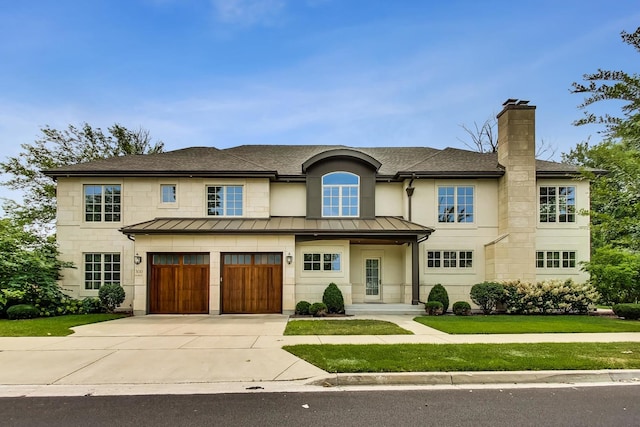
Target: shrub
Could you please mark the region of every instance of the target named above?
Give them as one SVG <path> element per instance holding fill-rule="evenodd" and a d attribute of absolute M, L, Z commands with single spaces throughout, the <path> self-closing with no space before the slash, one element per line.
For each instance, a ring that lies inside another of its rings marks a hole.
<path fill-rule="evenodd" d="M 125 297 L 125 293 L 123 289 L 120 285 L 116 284 L 107 284 L 100 287 L 99 291 L 98 296 L 102 304 L 107 311 L 108 312 L 113 312 L 124 301 Z"/>
<path fill-rule="evenodd" d="M 315 317 L 324 317 L 327 315 L 328 311 L 326 304 L 318 302 L 317 303 L 313 303 L 309 308 L 309 313 Z"/>
<path fill-rule="evenodd" d="M 623 303 L 625 304 L 617 304 L 612 307 L 613 312 L 619 317 L 621 317 L 627 320 L 635 320 L 640 319 L 640 304 Z"/>
<path fill-rule="evenodd" d="M 307 301 L 301 301 L 296 304 L 295 310 L 295 314 L 300 315 L 308 315 L 309 313 L 309 309 L 311 304 Z"/>
<path fill-rule="evenodd" d="M 427 301 L 438 301 L 442 303 L 443 307 L 443 313 L 447 312 L 449 305 L 449 301 L 448 294 L 445 288 L 440 284 L 436 284 L 431 290 L 428 296 Z"/>
<path fill-rule="evenodd" d="M 599 294 L 592 285 L 575 283 L 570 279 L 565 280 L 550 280 L 534 283 L 516 281 L 504 282 L 505 294 L 505 301 L 507 312 L 520 314 L 545 313 L 558 311 L 566 313 L 570 312 L 584 314 L 591 308 L 599 298 Z"/>
<path fill-rule="evenodd" d="M 470 315 L 471 311 L 471 307 L 469 303 L 465 301 L 458 301 L 453 304 L 453 305 L 452 309 L 454 314 L 457 315 Z"/>
<path fill-rule="evenodd" d="M 471 289 L 470 294 L 471 300 L 481 308 L 484 314 L 489 314 L 496 308 L 496 304 L 503 301 L 505 293 L 503 285 L 493 282 L 483 282 L 474 285 Z"/>
<path fill-rule="evenodd" d="M 8 319 L 14 320 L 21 319 L 28 319 L 35 318 L 39 316 L 40 312 L 37 308 L 32 305 L 26 304 L 19 304 L 11 306 L 7 310 L 7 315 Z"/>
<path fill-rule="evenodd" d="M 443 304 L 439 301 L 428 301 L 425 305 L 425 310 L 428 316 L 429 315 L 439 315 L 443 313 Z"/>
<path fill-rule="evenodd" d="M 104 308 L 103 308 L 101 300 L 97 297 L 85 297 L 81 302 L 82 312 L 88 314 L 99 313 L 103 312 Z"/>
<path fill-rule="evenodd" d="M 329 313 L 344 314 L 345 312 L 344 301 L 342 293 L 338 287 L 335 283 L 330 283 L 324 292 L 322 300 L 326 306 Z"/>

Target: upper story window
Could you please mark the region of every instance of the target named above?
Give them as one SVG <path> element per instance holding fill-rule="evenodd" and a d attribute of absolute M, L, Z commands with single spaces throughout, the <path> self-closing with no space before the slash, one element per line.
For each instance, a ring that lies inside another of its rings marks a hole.
<path fill-rule="evenodd" d="M 243 186 L 207 186 L 207 215 L 216 216 L 243 216 Z"/>
<path fill-rule="evenodd" d="M 85 221 L 90 222 L 117 222 L 121 220 L 121 186 L 111 184 L 107 185 L 84 185 L 84 201 Z"/>
<path fill-rule="evenodd" d="M 576 213 L 575 192 L 575 186 L 544 186 L 539 188 L 540 202 L 540 222 L 545 223 L 558 223 L 575 222 Z"/>
<path fill-rule="evenodd" d="M 161 199 L 162 203 L 176 203 L 176 185 L 174 184 L 162 184 L 161 187 Z"/>
<path fill-rule="evenodd" d="M 442 186 L 438 188 L 438 222 L 443 223 L 472 223 L 474 220 L 474 187 L 470 186 Z"/>
<path fill-rule="evenodd" d="M 322 217 L 359 217 L 359 189 L 360 179 L 358 175 L 346 172 L 336 172 L 327 174 L 322 177 Z"/>

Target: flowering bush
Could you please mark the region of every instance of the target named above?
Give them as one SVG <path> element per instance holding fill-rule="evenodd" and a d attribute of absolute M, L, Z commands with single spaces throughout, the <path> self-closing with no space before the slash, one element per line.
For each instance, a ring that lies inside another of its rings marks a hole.
<path fill-rule="evenodd" d="M 508 313 L 525 314 L 559 312 L 584 314 L 592 307 L 599 298 L 599 294 L 594 287 L 588 284 L 576 284 L 572 279 L 562 280 L 553 279 L 535 283 L 512 281 L 503 282 L 505 293 L 505 305 Z"/>

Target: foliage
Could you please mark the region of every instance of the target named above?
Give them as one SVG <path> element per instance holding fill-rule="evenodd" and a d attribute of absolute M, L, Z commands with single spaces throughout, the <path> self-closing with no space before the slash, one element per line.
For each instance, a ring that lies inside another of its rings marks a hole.
<path fill-rule="evenodd" d="M 106 284 L 101 286 L 98 292 L 98 296 L 103 306 L 108 313 L 113 313 L 117 307 L 119 307 L 125 299 L 125 292 L 123 288 L 118 284 Z"/>
<path fill-rule="evenodd" d="M 587 284 L 579 284 L 570 279 L 565 280 L 550 280 L 533 283 L 518 281 L 503 282 L 505 297 L 504 302 L 508 313 L 524 314 L 560 312 L 585 314 L 593 307 L 600 297 L 594 286 Z"/>
<path fill-rule="evenodd" d="M 496 305 L 504 300 L 504 287 L 500 283 L 490 282 L 484 282 L 473 285 L 470 292 L 470 297 L 473 302 L 481 308 L 484 314 L 490 314 L 495 309 Z"/>
<path fill-rule="evenodd" d="M 470 315 L 471 311 L 471 307 L 469 303 L 465 301 L 458 301 L 453 304 L 453 305 L 452 309 L 454 314 L 460 316 L 465 316 Z"/>
<path fill-rule="evenodd" d="M 330 283 L 323 293 L 322 301 L 327 307 L 328 313 L 343 314 L 345 313 L 344 301 L 342 293 L 338 287 L 335 283 Z"/>
<path fill-rule="evenodd" d="M 541 343 L 461 344 L 381 344 L 359 345 L 346 344 L 338 345 L 304 345 L 284 346 L 283 349 L 328 372 L 440 372 L 463 371 L 523 371 L 556 370 L 640 369 L 640 354 L 637 350 L 639 344 L 632 342 L 611 343 Z M 475 317 L 439 316 L 430 319 L 453 319 L 473 321 Z"/>
<path fill-rule="evenodd" d="M 16 321 L 0 320 L 0 336 L 5 337 L 47 336 L 66 336 L 74 332 L 68 328 L 82 325 L 121 318 L 125 316 L 118 314 L 77 314 L 52 317 L 43 317 L 32 319 Z"/>
<path fill-rule="evenodd" d="M 611 304 L 629 302 L 637 302 L 640 298 L 640 253 L 622 248 L 615 248 L 611 246 L 605 246 L 595 250 L 589 262 L 584 263 L 583 268 L 591 274 L 591 282 L 598 290 L 602 295 L 602 301 L 606 304 Z"/>
<path fill-rule="evenodd" d="M 104 312 L 104 308 L 101 301 L 98 297 L 85 297 L 81 302 L 82 312 L 88 314 L 93 314 L 100 313 Z"/>
<path fill-rule="evenodd" d="M 363 319 L 337 320 L 331 320 L 323 321 L 293 320 L 288 322 L 283 335 L 409 335 L 413 333 L 391 322 L 377 320 Z"/>
<path fill-rule="evenodd" d="M 449 299 L 448 294 L 445 288 L 440 284 L 436 284 L 431 290 L 428 296 L 427 300 L 428 302 L 433 301 L 439 301 L 442 305 L 442 313 L 446 313 L 449 307 Z"/>
<path fill-rule="evenodd" d="M 634 323 L 606 316 L 578 315 L 516 315 L 512 314 L 504 315 L 497 314 L 489 316 L 476 315 L 472 316 L 439 316 L 435 317 L 427 316 L 416 317 L 414 321 L 449 334 L 513 334 L 542 333 L 602 333 L 625 332 L 640 332 L 640 322 Z"/>
<path fill-rule="evenodd" d="M 309 309 L 311 304 L 307 301 L 301 301 L 296 304 L 295 310 L 295 314 L 300 315 L 308 315 L 309 313 Z"/>
<path fill-rule="evenodd" d="M 54 180 L 44 175 L 43 170 L 105 158 L 133 154 L 156 153 L 163 151 L 163 142 L 152 143 L 148 130 L 131 131 L 118 124 L 109 127 L 106 133 L 85 123 L 78 127 L 71 125 L 61 131 L 46 126 L 41 129 L 42 136 L 31 144 L 21 144 L 22 152 L 0 163 L 0 172 L 8 175 L 9 179 L 2 184 L 14 190 L 21 190 L 25 195 L 22 203 L 11 201 L 5 204 L 4 209 L 14 218 L 25 224 L 30 224 L 37 230 L 49 231 L 56 214 L 55 202 L 56 192 L 56 184 Z"/>
<path fill-rule="evenodd" d="M 443 313 L 443 304 L 439 301 L 428 301 L 425 305 L 425 310 L 427 314 L 431 316 L 440 315 Z"/>
<path fill-rule="evenodd" d="M 327 315 L 328 310 L 326 304 L 318 302 L 311 304 L 309 308 L 309 313 L 315 317 L 323 317 Z"/>
<path fill-rule="evenodd" d="M 637 139 L 640 128 L 640 76 L 636 73 L 630 74 L 626 72 L 598 69 L 595 73 L 583 74 L 584 83 L 573 82 L 572 87 L 572 93 L 589 94 L 578 108 L 585 110 L 584 117 L 573 124 L 580 125 L 596 123 L 605 125 L 605 135 L 621 137 L 632 135 Z M 603 100 L 617 100 L 625 103 L 622 107 L 622 117 L 606 114 L 600 116 L 586 110 L 588 107 Z M 633 33 L 621 32 L 621 39 L 640 53 L 640 26 Z"/>
<path fill-rule="evenodd" d="M 14 305 L 8 308 L 6 313 L 8 319 L 12 320 L 23 319 L 29 319 L 33 318 L 38 317 L 40 313 L 39 309 L 32 305 L 26 304 L 17 304 L 19 305 Z"/>
<path fill-rule="evenodd" d="M 613 311 L 616 316 L 621 317 L 627 320 L 636 320 L 640 319 L 640 304 L 632 304 L 628 303 L 626 304 L 617 304 L 612 307 Z"/>

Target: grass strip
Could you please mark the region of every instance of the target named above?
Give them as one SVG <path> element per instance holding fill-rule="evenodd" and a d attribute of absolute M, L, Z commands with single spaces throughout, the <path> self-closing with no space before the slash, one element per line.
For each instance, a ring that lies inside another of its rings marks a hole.
<path fill-rule="evenodd" d="M 492 315 L 454 316 L 449 315 L 445 316 L 418 316 L 414 320 L 425 325 L 450 334 L 511 334 L 534 333 L 581 333 L 626 332 L 640 332 L 640 321 L 631 321 L 608 317 L 580 315 Z"/>
<path fill-rule="evenodd" d="M 402 344 L 388 345 L 384 344 L 364 345 L 296 345 L 282 347 L 288 352 L 328 372 L 335 373 L 396 372 L 493 371 L 581 370 L 612 369 L 640 369 L 640 343 L 632 342 L 618 343 L 546 343 L 524 344 Z"/>
<path fill-rule="evenodd" d="M 284 335 L 409 335 L 413 334 L 412 332 L 400 327 L 394 323 L 376 320 L 356 319 L 350 320 L 316 319 L 310 320 L 292 320 L 288 322 L 285 330 Z"/>
<path fill-rule="evenodd" d="M 121 314 L 82 314 L 80 315 L 70 315 L 50 317 L 45 317 L 32 319 L 14 320 L 0 319 L 0 337 L 25 337 L 48 336 L 66 336 L 72 334 L 71 327 L 111 320 L 126 317 Z"/>

